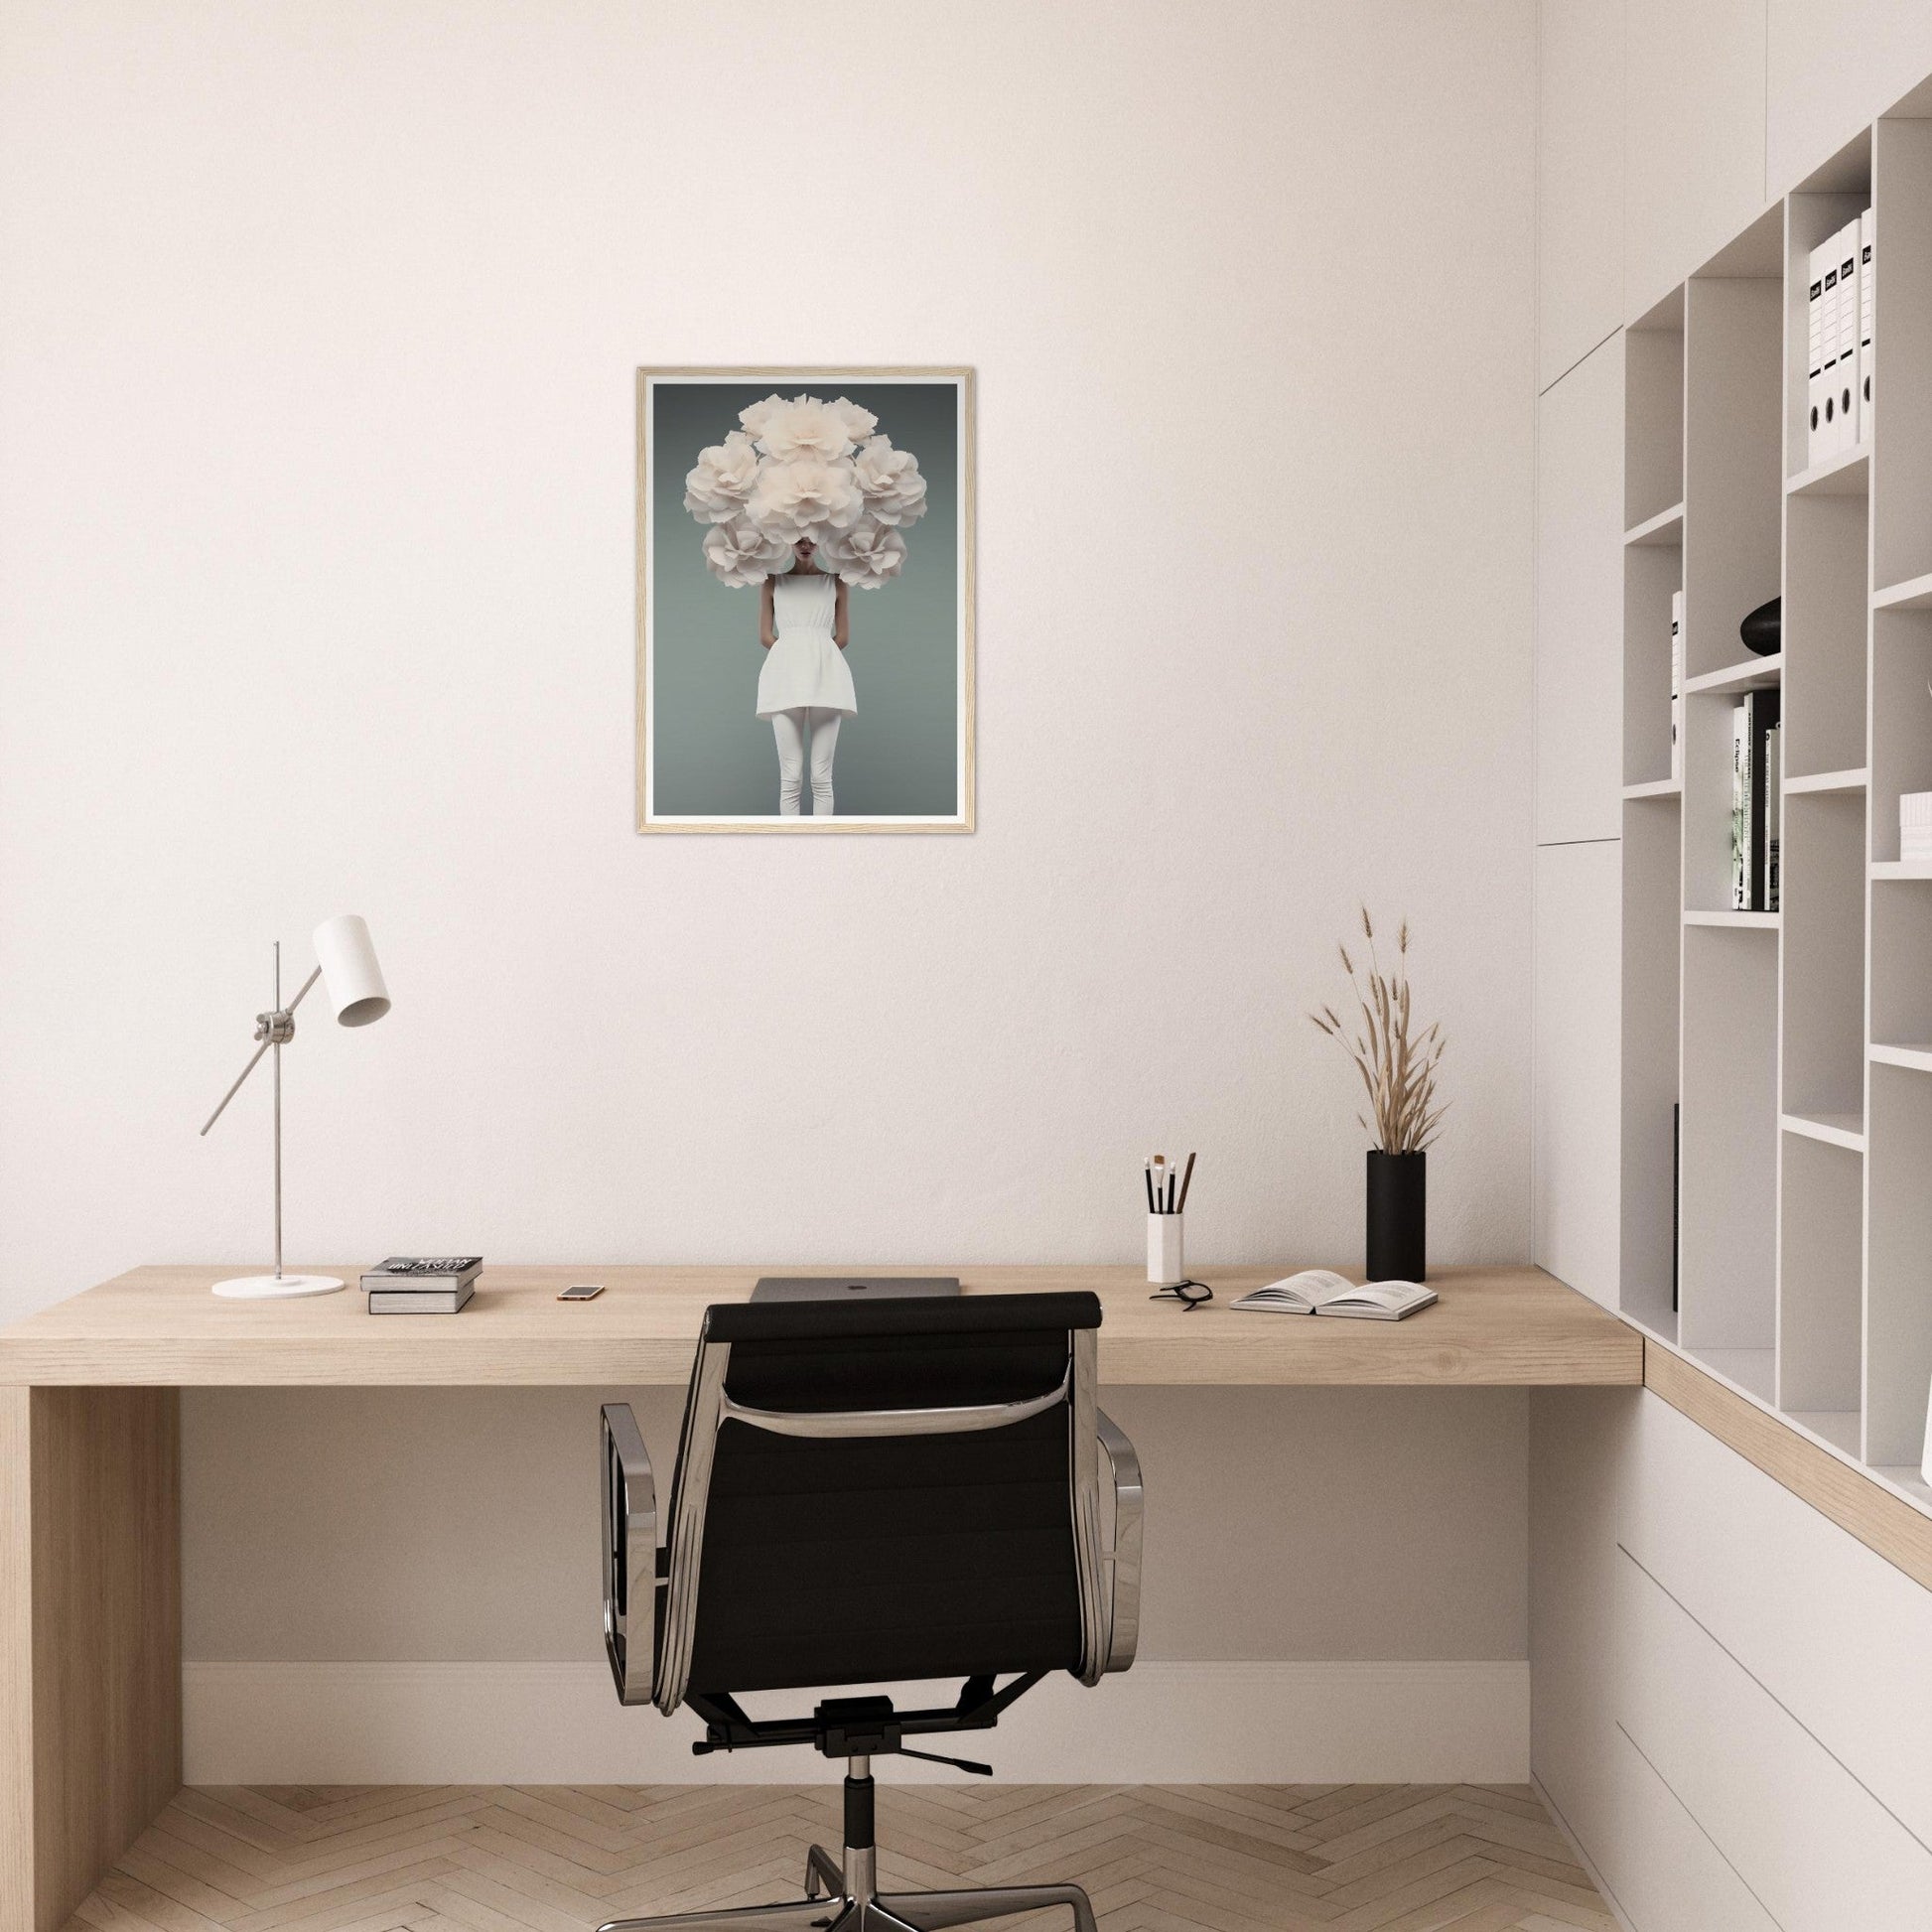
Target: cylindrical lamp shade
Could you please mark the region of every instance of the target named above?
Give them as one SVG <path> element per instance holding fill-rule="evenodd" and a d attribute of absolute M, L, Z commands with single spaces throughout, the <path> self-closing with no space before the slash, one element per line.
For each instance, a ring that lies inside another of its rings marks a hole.
<path fill-rule="evenodd" d="M 313 941 L 326 992 L 340 1025 L 356 1028 L 374 1022 L 387 1013 L 391 1004 L 363 917 L 351 914 L 333 917 L 314 929 Z"/>

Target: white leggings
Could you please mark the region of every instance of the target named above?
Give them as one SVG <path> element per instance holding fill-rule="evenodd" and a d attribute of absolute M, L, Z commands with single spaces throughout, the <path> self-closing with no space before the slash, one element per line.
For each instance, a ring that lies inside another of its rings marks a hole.
<path fill-rule="evenodd" d="M 811 730 L 810 762 L 813 816 L 830 816 L 834 810 L 832 774 L 837 740 L 843 712 L 820 707 L 796 707 L 772 714 L 770 721 L 773 729 L 779 765 L 779 815 L 799 817 L 805 757 L 803 733 L 808 724 Z"/>

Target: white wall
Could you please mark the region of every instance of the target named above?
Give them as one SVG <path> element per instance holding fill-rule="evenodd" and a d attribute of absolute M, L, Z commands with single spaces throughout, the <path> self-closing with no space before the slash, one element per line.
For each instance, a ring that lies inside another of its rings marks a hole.
<path fill-rule="evenodd" d="M 1367 9 L 1265 3 L 670 8 L 632 4 L 37 4 L 0 20 L 0 1313 L 18 1313 L 147 1258 L 261 1261 L 267 1240 L 266 1089 L 199 1142 L 194 1130 L 243 1057 L 276 933 L 305 971 L 309 927 L 345 906 L 369 916 L 397 1003 L 381 1028 L 348 1035 L 305 1016 L 288 1063 L 289 1249 L 298 1262 L 473 1247 L 501 1258 L 923 1261 L 1133 1257 L 1140 1233 L 1132 1168 L 1151 1147 L 1199 1147 L 1190 1259 L 1358 1257 L 1361 1161 L 1352 1072 L 1306 1023 L 1359 897 L 1414 920 L 1420 999 L 1448 1022 L 1453 1113 L 1432 1173 L 1433 1256 L 1513 1260 L 1528 1248 L 1529 684 L 1534 31 L 1529 1 Z M 979 369 L 979 833 L 958 839 L 637 839 L 631 827 L 632 369 L 641 362 L 969 362 Z M 208 1455 L 245 1454 L 212 1405 L 192 1419 Z M 1521 1656 L 1521 1616 L 1486 1625 L 1472 1655 Z M 1470 1467 L 1522 1417 L 1506 1403 L 1464 1446 Z M 1514 1533 L 1515 1491 L 1489 1498 L 1489 1538 Z M 508 1426 L 482 1396 L 469 1426 Z"/>
<path fill-rule="evenodd" d="M 795 8 L 664 9 L 598 5 L 17 6 L 0 43 L 4 676 L 0 712 L 6 1307 L 17 1311 L 158 1255 L 258 1259 L 265 1239 L 265 1091 L 201 1143 L 193 1132 L 242 1058 L 276 933 L 305 966 L 308 927 L 345 904 L 370 916 L 398 1003 L 377 1032 L 344 1035 L 308 1020 L 289 1061 L 290 1245 L 305 1258 L 459 1244 L 516 1257 L 1130 1257 L 1140 1234 L 1131 1169 L 1150 1146 L 1200 1146 L 1193 1234 L 1200 1257 L 1352 1254 L 1361 1241 L 1352 1074 L 1305 1023 L 1358 897 L 1415 919 L 1422 998 L 1449 1020 L 1455 1116 L 1433 1174 L 1438 1254 L 1507 1258 L 1525 1250 L 1530 34 L 1525 8 L 871 6 L 842 11 L 842 57 Z M 630 831 L 632 370 L 640 361 L 969 361 L 980 369 L 980 833 L 969 839 L 639 839 Z M 1475 250 L 1501 265 L 1483 305 L 1438 301 Z M 1343 328 L 1334 248 L 1355 235 Z"/>

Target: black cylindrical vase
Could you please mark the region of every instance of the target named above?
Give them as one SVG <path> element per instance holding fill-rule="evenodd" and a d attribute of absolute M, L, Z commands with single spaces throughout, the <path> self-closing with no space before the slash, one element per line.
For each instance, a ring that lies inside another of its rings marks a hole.
<path fill-rule="evenodd" d="M 1426 1272 L 1426 1153 L 1420 1152 L 1394 1154 L 1371 1149 L 1366 1156 L 1366 1272 L 1371 1281 L 1395 1280 L 1424 1281 Z"/>

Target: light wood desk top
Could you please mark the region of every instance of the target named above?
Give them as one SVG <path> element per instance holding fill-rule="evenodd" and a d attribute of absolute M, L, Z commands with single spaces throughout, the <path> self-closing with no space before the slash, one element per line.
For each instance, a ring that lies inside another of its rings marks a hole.
<path fill-rule="evenodd" d="M 707 1304 L 745 1299 L 759 1273 L 829 1272 L 791 1264 L 760 1267 L 486 1266 L 471 1305 L 458 1316 L 368 1316 L 355 1284 L 359 1267 L 329 1266 L 351 1285 L 342 1293 L 282 1303 L 216 1300 L 208 1287 L 235 1267 L 145 1266 L 0 1330 L 0 1385 L 683 1385 Z M 1034 1266 L 934 1267 L 924 1272 L 959 1273 L 968 1293 L 1092 1289 L 1105 1305 L 1099 1359 L 1103 1384 L 1493 1386 L 1639 1385 L 1644 1377 L 1641 1336 L 1582 1295 L 1535 1268 L 1444 1269 L 1430 1276 L 1441 1302 L 1402 1323 L 1230 1312 L 1234 1297 L 1290 1271 L 1282 1266 L 1209 1269 L 1217 1300 L 1193 1311 L 1150 1299 L 1137 1267 Z M 588 1304 L 559 1304 L 557 1291 L 576 1280 L 604 1281 L 607 1293 Z"/>

